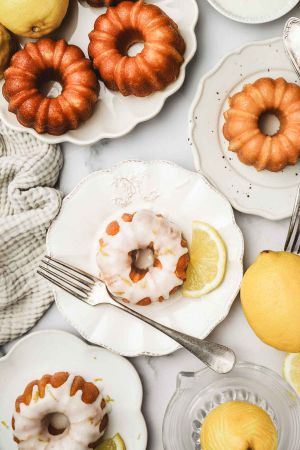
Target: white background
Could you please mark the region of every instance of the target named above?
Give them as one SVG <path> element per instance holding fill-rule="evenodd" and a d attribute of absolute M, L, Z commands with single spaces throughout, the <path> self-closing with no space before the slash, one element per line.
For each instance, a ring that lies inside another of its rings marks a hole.
<path fill-rule="evenodd" d="M 193 171 L 193 162 L 190 147 L 188 143 L 188 113 L 201 76 L 215 65 L 227 52 L 247 42 L 280 36 L 286 19 L 292 15 L 300 16 L 300 6 L 296 7 L 288 16 L 269 24 L 259 25 L 246 25 L 233 22 L 216 12 L 205 0 L 199 0 L 200 17 L 196 31 L 198 40 L 198 52 L 188 67 L 186 80 L 183 88 L 168 101 L 160 114 L 154 119 L 140 125 L 127 136 L 114 140 L 100 142 L 88 148 L 82 148 L 69 144 L 63 146 L 65 162 L 60 181 L 60 187 L 66 195 L 85 175 L 98 169 L 107 168 L 121 160 L 132 159 L 169 159 Z M 149 437 L 148 450 L 162 450 L 161 435 L 162 421 L 167 404 L 175 389 L 176 377 L 179 371 L 194 371 L 202 368 L 202 364 L 185 350 L 181 350 L 170 356 L 158 358 L 140 357 L 131 360 L 141 376 L 144 388 L 144 399 L 143 410 L 148 425 Z M 237 299 L 228 317 L 214 332 L 209 338 L 230 346 L 236 351 L 238 359 L 259 363 L 281 372 L 283 354 L 266 346 L 258 340 L 246 322 Z M 253 262 L 259 252 L 265 249 L 281 250 L 283 246 L 289 221 L 274 222 L 236 212 L 236 219 L 243 232 L 245 240 L 245 267 Z M 74 332 L 58 312 L 54 305 L 33 330 L 55 328 Z"/>

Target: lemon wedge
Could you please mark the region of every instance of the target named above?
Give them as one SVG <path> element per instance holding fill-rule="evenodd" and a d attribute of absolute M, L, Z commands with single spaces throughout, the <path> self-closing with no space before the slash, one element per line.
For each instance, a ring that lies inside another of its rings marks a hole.
<path fill-rule="evenodd" d="M 227 254 L 225 245 L 219 233 L 211 226 L 200 221 L 193 221 L 193 228 L 192 241 L 190 249 L 190 262 L 187 271 L 187 277 L 183 287 L 183 296 L 189 298 L 197 298 L 212 291 L 220 285 L 224 278 L 227 259 Z"/>
<path fill-rule="evenodd" d="M 124 442 L 122 438 L 118 432 L 113 438 L 103 441 L 95 450 L 126 450 L 126 447 Z"/>
<path fill-rule="evenodd" d="M 284 362 L 283 371 L 284 377 L 289 384 L 294 388 L 296 392 L 300 395 L 300 353 L 289 353 L 286 357 Z"/>

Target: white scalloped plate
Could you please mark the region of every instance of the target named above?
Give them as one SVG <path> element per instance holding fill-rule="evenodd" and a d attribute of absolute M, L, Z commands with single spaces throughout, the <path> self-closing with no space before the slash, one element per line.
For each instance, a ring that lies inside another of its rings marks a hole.
<path fill-rule="evenodd" d="M 279 18 L 291 11 L 299 2 L 299 0 L 281 0 L 281 5 L 277 4 L 272 1 L 260 0 L 250 0 L 251 5 L 244 5 L 242 11 L 240 10 L 241 0 L 227 0 L 228 5 L 226 6 L 222 0 L 207 0 L 218 12 L 235 21 L 244 23 L 255 24 L 270 22 Z M 266 12 L 263 12 L 263 7 L 265 7 Z"/>
<path fill-rule="evenodd" d="M 251 83 L 262 77 L 284 77 L 287 81 L 300 84 L 285 53 L 282 39 L 277 38 L 270 40 L 250 43 L 230 53 L 211 71 L 203 77 L 190 112 L 190 136 L 196 169 L 202 172 L 229 200 L 234 208 L 244 213 L 255 214 L 273 220 L 279 220 L 291 216 L 297 188 L 300 181 L 300 161 L 294 166 L 286 167 L 283 172 L 273 173 L 265 170 L 260 172 L 240 162 L 236 154 L 228 150 L 228 143 L 224 137 L 222 131 L 224 122 L 223 113 L 228 107 L 227 101 L 228 97 L 241 90 L 246 83 Z"/>
<path fill-rule="evenodd" d="M 128 450 L 146 450 L 147 442 L 147 429 L 141 410 L 143 391 L 140 379 L 136 371 L 129 361 L 104 349 L 88 345 L 80 339 L 63 331 L 50 330 L 31 333 L 17 343 L 5 357 L 0 358 L 0 383 L 3 388 L 1 392 L 0 413 L 0 449 L 5 450 L 15 450 L 19 447 L 12 440 L 11 419 L 13 413 L 15 400 L 24 390 L 25 386 L 31 381 L 38 378 L 47 373 L 53 374 L 58 371 L 68 371 L 82 376 L 92 381 L 97 378 L 102 378 L 101 384 L 104 390 L 105 395 L 109 395 L 113 400 L 108 429 L 104 437 L 110 437 L 119 432 L 123 438 Z"/>
<path fill-rule="evenodd" d="M 101 81 L 100 99 L 96 106 L 93 116 L 76 130 L 70 131 L 60 136 L 54 136 L 47 134 L 38 134 L 32 129 L 23 127 L 17 120 L 15 114 L 8 112 L 7 101 L 0 94 L 0 117 L 10 128 L 21 131 L 26 131 L 48 143 L 70 142 L 79 145 L 89 145 L 103 138 L 115 138 L 128 133 L 139 123 L 151 119 L 160 112 L 167 98 L 179 90 L 185 78 L 186 66 L 195 54 L 197 43 L 194 30 L 198 17 L 198 7 L 195 0 L 185 0 L 183 9 L 181 0 L 154 0 L 153 3 L 162 8 L 178 25 L 187 45 L 184 64 L 182 66 L 179 77 L 175 82 L 170 84 L 166 89 L 144 98 L 140 98 L 132 96 L 124 97 L 119 93 L 108 90 Z M 69 14 L 58 31 L 53 34 L 54 38 L 64 38 L 70 43 L 78 45 L 87 55 L 88 39 L 88 34 L 93 28 L 94 22 L 100 14 L 105 12 L 106 8 L 92 8 L 84 2 L 80 3 L 76 0 L 72 0 Z M 3 80 L 0 84 L 2 90 Z"/>
<path fill-rule="evenodd" d="M 47 247 L 50 254 L 97 275 L 96 256 L 99 238 L 108 223 L 124 212 L 134 212 L 143 208 L 147 208 L 162 214 L 178 225 L 190 243 L 192 234 L 192 220 L 197 219 L 209 223 L 217 229 L 225 241 L 228 251 L 228 265 L 225 279 L 219 288 L 197 300 L 183 299 L 180 291 L 167 301 L 137 308 L 143 313 L 155 320 L 179 330 L 201 338 L 206 337 L 218 323 L 226 317 L 234 299 L 238 293 L 242 276 L 243 237 L 235 222 L 232 209 L 228 201 L 212 187 L 201 175 L 186 170 L 172 163 L 161 161 L 144 162 L 136 161 L 126 161 L 111 169 L 95 172 L 83 180 L 63 202 L 61 211 L 49 230 L 47 237 Z M 149 326 L 120 310 L 108 305 L 93 307 L 79 301 L 59 289 L 55 289 L 56 303 L 62 314 L 78 331 L 87 340 L 127 356 L 135 356 L 140 354 L 161 355 L 169 354 L 179 348 L 175 342 Z"/>

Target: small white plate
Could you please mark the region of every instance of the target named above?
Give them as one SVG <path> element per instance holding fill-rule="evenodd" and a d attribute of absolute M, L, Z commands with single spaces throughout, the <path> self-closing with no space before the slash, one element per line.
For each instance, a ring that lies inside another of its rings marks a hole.
<path fill-rule="evenodd" d="M 236 209 L 245 213 L 254 214 L 273 220 L 277 220 L 289 217 L 292 213 L 297 187 L 300 182 L 300 161 L 294 166 L 286 167 L 282 172 L 274 173 L 266 170 L 259 172 L 254 168 L 241 163 L 235 153 L 228 150 L 228 143 L 222 132 L 224 121 L 223 112 L 228 109 L 228 97 L 241 90 L 245 84 L 251 83 L 262 77 L 284 77 L 287 81 L 300 84 L 285 53 L 282 39 L 277 38 L 272 40 L 250 43 L 225 56 L 223 60 L 211 71 L 203 77 L 190 112 L 190 136 L 196 169 L 204 173 L 207 177 L 229 200 Z"/>
<path fill-rule="evenodd" d="M 59 371 L 66 371 L 80 375 L 87 379 L 92 380 L 102 378 L 101 384 L 104 390 L 104 394 L 110 396 L 113 400 L 108 429 L 104 437 L 110 437 L 119 432 L 123 438 L 128 450 L 146 450 L 147 442 L 147 429 L 141 410 L 143 392 L 140 379 L 135 369 L 127 360 L 104 349 L 88 345 L 78 338 L 68 333 L 54 330 L 31 333 L 17 343 L 5 357 L 0 358 L 0 383 L 2 387 L 0 407 L 0 449 L 5 450 L 15 450 L 19 447 L 13 440 L 13 435 L 11 427 L 11 421 L 17 396 L 22 394 L 27 384 L 31 381 L 38 378 L 47 373 L 52 374 Z"/>
<path fill-rule="evenodd" d="M 49 230 L 47 238 L 48 253 L 96 275 L 100 272 L 95 261 L 99 239 L 107 224 L 124 212 L 133 212 L 145 208 L 162 214 L 178 225 L 190 244 L 192 235 L 192 222 L 196 219 L 209 223 L 217 229 L 225 241 L 228 252 L 228 264 L 225 279 L 219 288 L 197 300 L 184 299 L 180 291 L 165 302 L 136 308 L 153 319 L 178 330 L 202 338 L 206 337 L 218 323 L 226 317 L 239 289 L 242 275 L 243 237 L 235 222 L 232 209 L 228 201 L 212 187 L 201 175 L 186 170 L 172 163 L 160 161 L 145 162 L 135 161 L 126 161 L 111 169 L 95 172 L 83 180 L 63 202 L 61 211 Z M 135 356 L 140 354 L 163 355 L 170 353 L 179 348 L 178 344 L 156 330 L 124 312 L 108 305 L 100 305 L 93 307 L 81 302 L 59 289 L 55 289 L 56 304 L 64 316 L 78 331 L 87 340 L 127 356 Z"/>
<path fill-rule="evenodd" d="M 119 92 L 109 91 L 101 81 L 100 97 L 92 117 L 77 129 L 68 132 L 60 136 L 54 136 L 47 134 L 38 134 L 33 129 L 23 127 L 17 120 L 15 114 L 8 112 L 8 104 L 1 93 L 0 97 L 0 118 L 12 129 L 28 132 L 45 142 L 50 143 L 70 142 L 79 145 L 90 145 L 104 138 L 115 138 L 128 133 L 139 123 L 150 119 L 157 115 L 162 108 L 167 98 L 179 90 L 185 78 L 186 67 L 196 51 L 197 43 L 194 30 L 198 17 L 198 7 L 195 0 L 185 0 L 183 9 L 181 0 L 154 0 L 153 2 L 169 15 L 178 25 L 186 44 L 185 60 L 180 72 L 179 78 L 161 91 L 144 98 L 140 98 L 132 96 L 124 97 Z M 76 0 L 71 0 L 69 12 L 60 29 L 53 34 L 53 38 L 65 38 L 69 43 L 78 45 L 87 55 L 87 50 L 89 41 L 88 34 L 93 29 L 96 18 L 105 12 L 106 8 L 92 8 L 85 2 L 80 3 Z M 0 90 L 2 91 L 3 80 L 0 84 Z"/>
<path fill-rule="evenodd" d="M 235 21 L 244 23 L 255 24 L 270 22 L 279 18 L 291 11 L 299 2 L 299 0 L 244 0 L 246 1 L 238 0 L 207 0 L 218 12 Z"/>

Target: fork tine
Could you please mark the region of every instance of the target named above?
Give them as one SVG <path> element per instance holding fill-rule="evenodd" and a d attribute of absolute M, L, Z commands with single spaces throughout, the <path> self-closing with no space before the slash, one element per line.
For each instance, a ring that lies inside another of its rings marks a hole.
<path fill-rule="evenodd" d="M 78 299 L 84 302 L 86 302 L 86 299 L 77 292 L 65 286 L 56 279 L 51 276 L 49 276 L 41 271 L 37 269 L 37 273 L 44 278 L 55 285 L 67 292 Z"/>
<path fill-rule="evenodd" d="M 70 270 L 66 270 L 63 268 L 61 268 L 65 266 L 59 267 L 62 265 L 57 265 L 57 263 L 53 260 L 48 258 L 46 259 L 42 259 L 40 265 L 41 268 L 41 264 L 45 264 L 46 267 L 50 267 L 61 273 L 65 274 L 66 275 L 70 278 L 91 288 L 96 283 L 89 281 L 88 281 L 73 274 Z"/>
<path fill-rule="evenodd" d="M 53 276 L 53 277 L 58 279 L 63 282 L 68 286 L 72 288 L 74 288 L 80 291 L 87 296 L 91 292 L 91 288 L 86 287 L 82 285 L 76 284 L 70 280 L 65 277 L 60 275 L 52 270 L 48 269 L 48 268 L 43 266 L 39 266 L 39 269 L 42 270 L 48 274 Z"/>
<path fill-rule="evenodd" d="M 300 206 L 300 186 L 299 184 L 298 188 L 295 202 L 292 215 L 290 222 L 289 228 L 285 244 L 284 248 L 285 252 L 288 248 L 291 242 L 290 242 L 294 232 L 297 220 L 299 214 Z"/>
<path fill-rule="evenodd" d="M 46 258 L 51 261 L 72 271 L 80 275 L 84 276 L 93 282 L 97 281 L 97 278 L 92 275 L 65 262 L 59 260 L 55 258 L 48 255 L 45 255 L 45 259 Z"/>
<path fill-rule="evenodd" d="M 300 221 L 299 219 L 297 229 L 295 234 L 293 242 L 291 248 L 291 252 L 294 252 L 297 246 L 298 241 L 300 233 Z M 297 252 L 298 254 L 299 252 L 299 248 Z"/>

